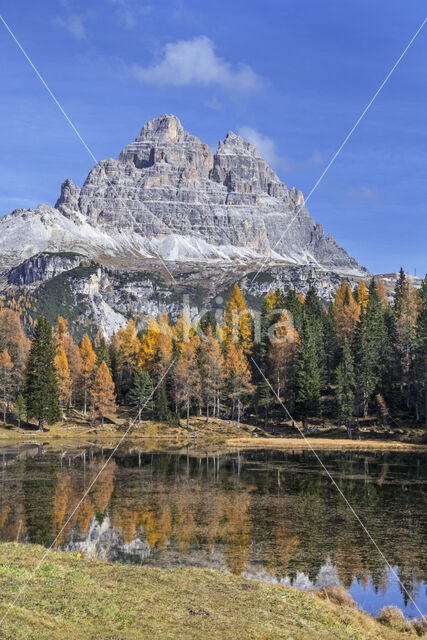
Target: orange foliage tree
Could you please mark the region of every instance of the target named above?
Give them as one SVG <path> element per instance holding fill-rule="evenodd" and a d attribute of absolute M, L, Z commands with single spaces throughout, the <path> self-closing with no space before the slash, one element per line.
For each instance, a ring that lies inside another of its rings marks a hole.
<path fill-rule="evenodd" d="M 116 400 L 114 384 L 108 367 L 103 360 L 96 373 L 92 391 L 92 397 L 95 410 L 101 419 L 102 426 L 104 426 L 104 418 L 106 413 L 115 411 L 116 407 Z"/>
<path fill-rule="evenodd" d="M 90 379 L 96 363 L 96 355 L 89 337 L 87 333 L 86 333 L 82 340 L 80 347 L 80 353 L 82 365 L 81 369 L 82 373 L 84 389 L 84 416 L 87 412 L 87 400 L 90 383 Z"/>

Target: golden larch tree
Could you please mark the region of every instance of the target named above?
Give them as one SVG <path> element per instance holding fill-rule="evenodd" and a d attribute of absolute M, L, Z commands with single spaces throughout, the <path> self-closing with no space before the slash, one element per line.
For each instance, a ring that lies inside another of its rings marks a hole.
<path fill-rule="evenodd" d="M 367 306 L 369 298 L 369 294 L 365 283 L 362 279 L 358 285 L 356 289 L 356 293 L 355 297 L 362 311 L 366 311 Z"/>
<path fill-rule="evenodd" d="M 138 366 L 143 368 L 150 372 L 152 372 L 159 341 L 159 326 L 155 318 L 151 318 L 146 331 L 142 338 L 141 343 L 139 357 Z"/>
<path fill-rule="evenodd" d="M 253 327 L 252 317 L 247 307 L 243 294 L 237 284 L 235 284 L 225 307 L 223 327 L 225 345 L 227 350 L 231 343 L 239 343 L 245 355 L 250 354 L 253 346 L 252 339 L 252 325 Z"/>
<path fill-rule="evenodd" d="M 340 343 L 344 343 L 346 337 L 351 344 L 360 314 L 361 307 L 353 296 L 349 285 L 347 281 L 343 280 L 340 287 L 336 290 L 335 299 L 332 308 L 332 312 L 336 330 L 337 337 Z"/>
<path fill-rule="evenodd" d="M 63 346 L 57 347 L 54 360 L 55 364 L 59 395 L 60 405 L 63 413 L 68 405 L 71 397 L 71 387 L 72 385 L 68 360 Z"/>
<path fill-rule="evenodd" d="M 3 423 L 6 424 L 6 419 L 13 386 L 13 380 L 12 375 L 14 367 L 13 363 L 7 349 L 4 349 L 0 355 L 0 387 L 3 406 Z"/>
<path fill-rule="evenodd" d="M 226 380 L 229 395 L 232 400 L 232 405 L 233 417 L 235 413 L 235 409 L 237 409 L 237 425 L 239 428 L 242 409 L 242 400 L 243 396 L 253 391 L 255 387 L 251 382 L 251 371 L 246 357 L 241 346 L 231 342 L 228 348 L 225 365 Z"/>
<path fill-rule="evenodd" d="M 96 373 L 92 389 L 92 395 L 95 411 L 101 419 L 102 428 L 104 425 L 104 418 L 107 413 L 116 411 L 116 400 L 114 383 L 107 365 L 104 360 L 103 360 Z"/>
<path fill-rule="evenodd" d="M 271 365 L 271 382 L 276 393 L 279 398 L 285 397 L 290 400 L 289 390 L 293 387 L 296 350 L 299 338 L 298 334 L 292 323 L 288 312 L 284 310 L 278 322 L 273 325 L 270 329 L 270 344 L 268 354 L 268 358 Z"/>
<path fill-rule="evenodd" d="M 194 341 L 190 341 L 182 345 L 181 351 L 175 373 L 175 398 L 178 406 L 184 406 L 186 409 L 186 418 L 187 430 L 189 427 L 189 422 L 190 406 L 192 401 L 196 400 L 200 397 L 201 387 L 200 373 L 197 364 Z"/>
<path fill-rule="evenodd" d="M 96 354 L 94 350 L 90 339 L 87 333 L 86 333 L 82 340 L 80 347 L 80 353 L 82 365 L 82 374 L 84 389 L 84 416 L 87 412 L 87 405 L 88 393 L 90 386 L 90 379 L 96 363 Z"/>

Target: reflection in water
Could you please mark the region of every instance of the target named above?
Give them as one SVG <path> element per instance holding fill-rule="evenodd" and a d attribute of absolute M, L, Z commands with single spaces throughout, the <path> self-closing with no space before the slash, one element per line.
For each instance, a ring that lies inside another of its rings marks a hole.
<path fill-rule="evenodd" d="M 249 577 L 307 588 L 343 584 L 366 610 L 375 614 L 384 604 L 398 604 L 410 617 L 417 613 L 387 569 L 382 559 L 308 451 L 297 454 L 261 451 L 202 457 L 166 453 L 145 455 L 137 449 L 124 448 L 115 455 L 75 514 L 67 521 L 87 488 L 100 471 L 109 453 L 101 449 L 61 452 L 28 446 L 1 451 L 0 540 L 15 540 L 50 545 L 67 522 L 55 544 L 59 547 L 122 562 L 151 564 L 168 568 L 180 565 L 220 568 Z M 424 454 L 321 452 L 326 465 L 419 606 L 427 614 L 426 585 L 427 556 L 426 517 L 427 460 Z"/>

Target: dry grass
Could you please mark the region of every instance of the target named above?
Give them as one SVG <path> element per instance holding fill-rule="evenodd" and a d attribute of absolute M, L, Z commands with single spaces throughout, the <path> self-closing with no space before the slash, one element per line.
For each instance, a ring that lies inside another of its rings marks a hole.
<path fill-rule="evenodd" d="M 379 440 L 357 440 L 326 438 L 305 438 L 298 436 L 299 437 L 281 438 L 265 438 L 261 437 L 257 438 L 237 437 L 228 439 L 226 444 L 229 446 L 244 449 L 260 449 L 297 450 L 307 450 L 311 447 L 315 450 L 363 450 L 406 451 L 422 452 L 427 451 L 427 445 L 416 444 L 397 441 Z"/>
<path fill-rule="evenodd" d="M 107 564 L 98 560 L 79 558 L 72 553 L 50 552 L 17 605 L 6 618 L 0 631 L 2 640 L 138 640 L 151 639 L 210 640 L 265 640 L 269 639 L 318 640 L 403 640 L 407 635 L 384 626 L 374 619 L 350 605 L 341 606 L 313 595 L 282 586 L 251 581 L 218 571 L 195 569 L 178 569 L 167 571 L 154 568 Z M 0 545 L 0 618 L 16 595 L 45 551 L 42 547 L 8 543 Z"/>

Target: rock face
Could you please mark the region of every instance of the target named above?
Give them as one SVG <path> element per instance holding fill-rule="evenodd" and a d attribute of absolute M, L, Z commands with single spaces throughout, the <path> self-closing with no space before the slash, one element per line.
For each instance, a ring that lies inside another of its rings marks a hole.
<path fill-rule="evenodd" d="M 92 169 L 81 189 L 68 179 L 62 185 L 60 196 L 53 208 L 41 203 L 35 210 L 18 209 L 0 220 L 0 283 L 5 299 L 31 295 L 33 309 L 52 316 L 66 308 L 74 310 L 69 318 L 83 330 L 88 323 L 95 322 L 108 335 L 125 325 L 128 317 L 166 312 L 176 318 L 185 302 L 194 310 L 214 304 L 215 299 L 226 296 L 234 282 L 238 282 L 253 304 L 272 288 L 294 288 L 305 293 L 313 285 L 323 299 L 328 300 L 344 275 L 352 284 L 369 274 L 336 243 L 309 215 L 301 192 L 282 183 L 253 145 L 230 131 L 213 156 L 208 146 L 186 131 L 175 116 L 165 115 L 146 123 L 138 137 L 124 148 L 117 159 L 104 159 Z"/>
<path fill-rule="evenodd" d="M 127 145 L 117 158 L 102 160 L 91 170 L 81 190 L 69 179 L 63 183 L 60 196 L 54 208 L 41 205 L 35 210 L 18 210 L 0 220 L 0 250 L 3 266 L 13 266 L 23 259 L 42 251 L 77 251 L 110 265 L 127 259 L 129 266 L 137 265 L 139 259 L 160 256 L 166 260 L 181 261 L 227 261 L 234 259 L 282 264 L 311 264 L 345 273 L 361 274 L 363 270 L 330 236 L 326 237 L 321 226 L 313 221 L 305 207 L 301 192 L 282 183 L 254 146 L 230 131 L 213 156 L 206 144 L 184 130 L 179 120 L 173 115 L 164 115 L 147 123 L 135 141 Z"/>

